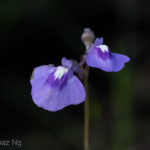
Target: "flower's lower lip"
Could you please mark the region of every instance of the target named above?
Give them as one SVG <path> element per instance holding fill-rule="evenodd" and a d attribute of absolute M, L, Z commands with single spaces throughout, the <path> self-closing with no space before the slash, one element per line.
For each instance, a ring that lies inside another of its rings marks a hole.
<path fill-rule="evenodd" d="M 55 74 L 58 68 L 56 67 L 51 67 L 47 65 L 48 66 L 42 66 L 35 68 L 34 73 L 34 75 L 31 81 L 32 87 L 32 93 L 31 93 L 34 103 L 38 105 L 38 106 L 50 111 L 57 111 L 64 108 L 65 107 L 71 105 L 75 105 L 79 104 L 85 100 L 85 93 L 84 88 L 82 84 L 78 78 L 73 74 L 71 69 L 68 68 L 68 71 L 62 74 L 61 78 L 59 78 L 55 79 L 54 73 Z"/>

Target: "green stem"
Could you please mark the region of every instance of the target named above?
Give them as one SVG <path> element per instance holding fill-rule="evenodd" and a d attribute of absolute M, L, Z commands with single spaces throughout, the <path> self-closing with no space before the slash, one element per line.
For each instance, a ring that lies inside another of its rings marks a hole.
<path fill-rule="evenodd" d="M 89 68 L 87 64 L 85 67 L 84 83 L 84 85 L 86 93 L 86 97 L 84 105 L 84 150 L 89 150 L 89 105 L 88 90 L 88 80 Z"/>

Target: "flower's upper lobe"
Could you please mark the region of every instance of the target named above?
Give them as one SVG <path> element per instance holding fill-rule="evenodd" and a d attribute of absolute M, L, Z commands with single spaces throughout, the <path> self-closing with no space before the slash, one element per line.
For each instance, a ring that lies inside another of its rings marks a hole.
<path fill-rule="evenodd" d="M 126 56 L 121 54 L 113 53 L 112 53 L 107 45 L 102 45 L 103 41 L 103 38 L 99 39 L 97 38 L 95 41 L 94 45 L 90 51 L 87 56 L 87 59 L 86 60 L 88 65 L 91 67 L 99 68 L 100 69 L 107 72 L 117 72 L 121 70 L 124 66 L 125 63 L 129 61 L 129 57 Z"/>
<path fill-rule="evenodd" d="M 62 61 L 63 66 L 59 66 L 57 67 L 46 65 L 35 68 L 33 72 L 33 76 L 30 82 L 31 82 L 32 88 L 32 97 L 35 104 L 47 110 L 52 111 L 56 111 L 62 109 L 67 106 L 70 105 L 75 105 L 80 103 L 84 101 L 85 99 L 85 93 L 84 88 L 82 84 L 78 78 L 73 74 L 71 67 L 71 62 L 63 58 Z"/>

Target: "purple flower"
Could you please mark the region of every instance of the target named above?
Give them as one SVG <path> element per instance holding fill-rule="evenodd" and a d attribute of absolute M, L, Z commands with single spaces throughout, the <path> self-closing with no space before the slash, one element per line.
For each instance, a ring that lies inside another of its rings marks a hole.
<path fill-rule="evenodd" d="M 46 65 L 40 66 L 34 69 L 32 77 L 30 81 L 32 86 L 32 93 L 31 91 L 32 98 L 35 104 L 47 110 L 52 111 L 56 111 L 62 109 L 67 106 L 70 105 L 76 105 L 82 103 L 85 99 L 85 91 L 83 86 L 79 79 L 73 74 L 73 68 L 72 61 L 65 59 L 67 58 L 62 58 L 62 66 L 55 67 L 51 65 Z"/>
<path fill-rule="evenodd" d="M 89 66 L 92 67 L 98 68 L 104 71 L 109 72 L 117 72 L 121 70 L 124 66 L 124 64 L 130 60 L 130 58 L 124 55 L 115 53 L 112 53 L 107 45 L 103 45 L 103 38 L 99 39 L 98 37 L 95 41 L 94 45 L 92 45 L 92 46 L 89 50 L 86 61 Z"/>

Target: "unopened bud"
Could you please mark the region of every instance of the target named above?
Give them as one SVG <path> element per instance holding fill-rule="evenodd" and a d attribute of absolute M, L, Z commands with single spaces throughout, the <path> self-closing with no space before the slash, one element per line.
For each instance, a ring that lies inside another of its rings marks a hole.
<path fill-rule="evenodd" d="M 93 42 L 95 38 L 94 32 L 89 28 L 85 28 L 81 36 L 82 41 L 84 44 L 86 48 L 87 50 Z"/>

